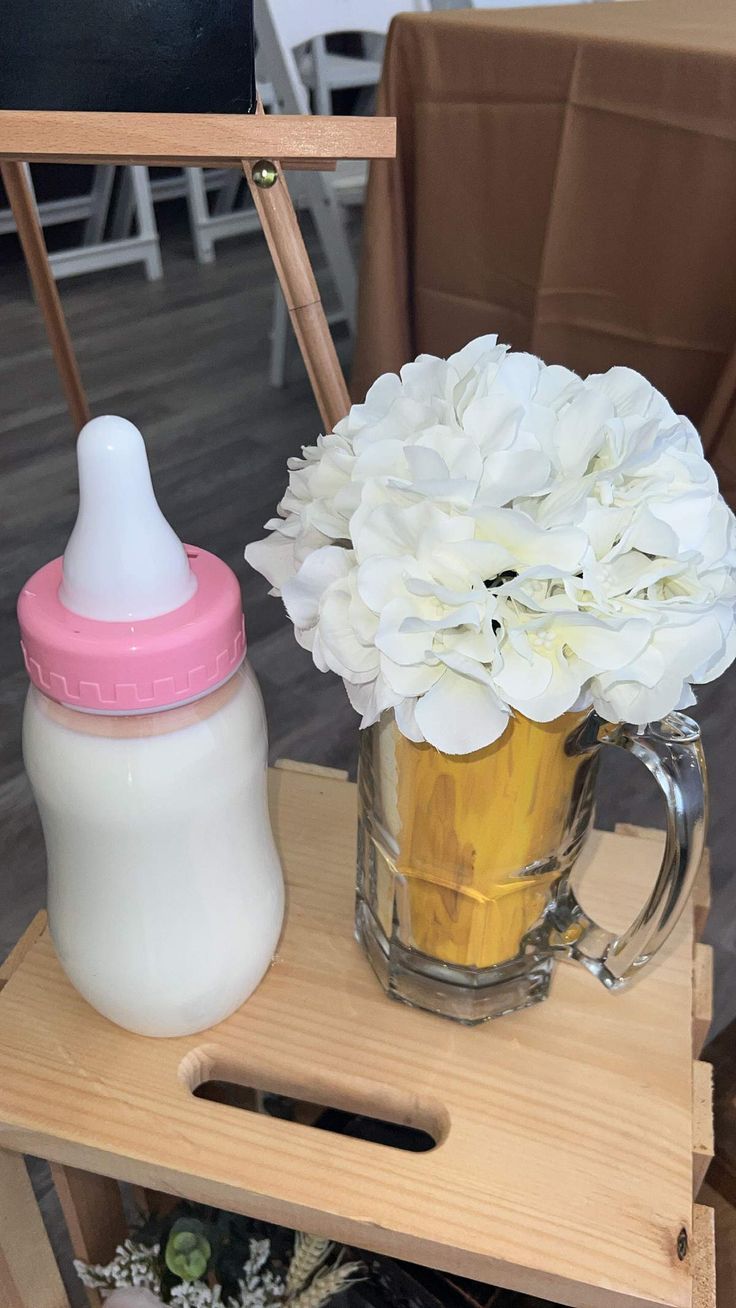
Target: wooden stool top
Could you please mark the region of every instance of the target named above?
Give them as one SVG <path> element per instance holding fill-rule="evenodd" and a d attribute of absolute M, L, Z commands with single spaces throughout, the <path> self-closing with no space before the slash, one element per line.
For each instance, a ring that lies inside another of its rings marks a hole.
<path fill-rule="evenodd" d="M 197 1037 L 148 1041 L 113 1026 L 90 1008 L 65 980 L 46 933 L 28 948 L 0 997 L 0 1146 L 44 1157 L 570 1304 L 600 1308 L 690 1308 L 699 1273 L 693 1214 L 692 922 L 686 914 L 656 969 L 628 993 L 611 996 L 579 966 L 560 965 L 549 1002 L 478 1028 L 466 1028 L 388 1001 L 352 937 L 356 788 L 333 776 L 281 769 L 271 775 L 272 814 L 289 890 L 288 924 L 274 966 L 253 998 L 230 1020 Z M 411 1153 L 196 1098 L 191 1091 L 207 1079 L 222 1079 L 423 1128 L 439 1141 L 428 1153 Z M 633 835 L 595 833 L 590 842 L 582 897 L 596 917 L 615 929 L 624 925 L 644 900 L 659 863 L 658 845 Z"/>

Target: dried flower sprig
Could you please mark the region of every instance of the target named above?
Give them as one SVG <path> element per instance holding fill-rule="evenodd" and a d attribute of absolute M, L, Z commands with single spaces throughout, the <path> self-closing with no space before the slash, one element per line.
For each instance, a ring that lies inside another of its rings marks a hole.
<path fill-rule="evenodd" d="M 288 1301 L 289 1308 L 321 1308 L 346 1287 L 360 1279 L 361 1265 L 356 1262 L 347 1262 L 342 1264 L 322 1268 L 316 1275 L 310 1284 L 297 1295 L 297 1297 Z"/>
<path fill-rule="evenodd" d="M 148 1290 L 154 1294 L 160 1294 L 161 1286 L 160 1250 L 158 1243 L 148 1247 L 127 1238 L 122 1245 L 118 1246 L 111 1262 L 106 1265 L 88 1264 L 78 1258 L 74 1262 L 75 1271 L 86 1287 L 109 1292 L 117 1288 L 133 1287 Z"/>
<path fill-rule="evenodd" d="M 250 1239 L 249 1254 L 238 1280 L 238 1294 L 223 1297 L 222 1285 L 183 1278 L 168 1291 L 168 1302 L 178 1308 L 321 1308 L 360 1276 L 363 1269 L 358 1262 L 325 1264 L 334 1247 L 328 1240 L 297 1232 L 292 1256 L 284 1278 L 270 1268 L 271 1246 L 269 1239 Z M 126 1289 L 142 1290 L 161 1297 L 164 1262 L 159 1244 L 148 1246 L 128 1239 L 118 1248 L 112 1261 L 106 1265 L 90 1265 L 76 1259 L 75 1268 L 84 1285 L 101 1290 L 104 1296 Z M 172 1272 L 172 1257 L 169 1249 L 168 1266 Z M 163 1305 L 163 1298 L 157 1297 L 155 1302 Z"/>
<path fill-rule="evenodd" d="M 304 1288 L 326 1259 L 332 1248 L 331 1241 L 299 1232 L 295 1235 L 295 1244 L 286 1279 L 286 1296 L 294 1296 Z"/>

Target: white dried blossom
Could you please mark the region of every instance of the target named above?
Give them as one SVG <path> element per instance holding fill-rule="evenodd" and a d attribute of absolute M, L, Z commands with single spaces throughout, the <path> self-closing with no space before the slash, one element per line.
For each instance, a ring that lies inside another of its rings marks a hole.
<path fill-rule="evenodd" d="M 227 1308 L 269 1308 L 282 1300 L 285 1292 L 285 1282 L 266 1266 L 270 1257 L 271 1248 L 269 1238 L 259 1239 L 251 1238 L 249 1242 L 249 1257 L 243 1268 L 243 1276 L 238 1280 L 239 1294 L 237 1299 L 228 1299 Z"/>
<path fill-rule="evenodd" d="M 177 1305 L 177 1308 L 219 1308 L 223 1303 L 220 1286 L 216 1285 L 212 1287 L 201 1281 L 182 1282 L 174 1286 L 170 1293 L 170 1303 Z"/>
<path fill-rule="evenodd" d="M 154 1295 L 159 1295 L 161 1288 L 159 1265 L 160 1248 L 158 1244 L 147 1246 L 127 1238 L 116 1250 L 113 1259 L 106 1265 L 88 1264 L 78 1259 L 74 1261 L 75 1271 L 84 1285 L 90 1288 L 110 1291 L 119 1288 L 134 1287 L 149 1291 Z"/>
<path fill-rule="evenodd" d="M 545 722 L 572 708 L 594 707 L 606 720 L 644 722 L 693 703 L 691 684 L 715 679 L 736 655 L 736 523 L 720 494 L 696 432 L 642 376 L 624 367 L 586 378 L 507 349 L 492 336 L 478 339 L 447 360 L 426 356 L 379 380 L 334 430 L 289 463 L 289 484 L 267 538 L 248 547 L 246 557 L 282 595 L 299 643 L 311 651 L 316 667 L 339 674 L 365 727 L 393 708 L 401 731 L 449 753 L 468 753 L 500 737 L 513 710 Z"/>

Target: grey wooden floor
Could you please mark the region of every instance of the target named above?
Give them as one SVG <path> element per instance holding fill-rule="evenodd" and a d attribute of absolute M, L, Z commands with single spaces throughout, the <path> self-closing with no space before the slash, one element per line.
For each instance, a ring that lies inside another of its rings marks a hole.
<path fill-rule="evenodd" d="M 267 597 L 265 583 L 243 564 L 242 549 L 271 514 L 285 482 L 285 459 L 320 430 L 317 413 L 298 358 L 293 356 L 289 386 L 279 393 L 266 383 L 272 291 L 271 268 L 260 235 L 220 244 L 216 265 L 203 269 L 194 263 L 183 218 L 174 211 L 163 215 L 164 281 L 147 285 L 138 269 L 124 269 L 63 282 L 62 295 L 94 413 L 119 412 L 139 424 L 146 436 L 160 503 L 181 537 L 219 553 L 233 565 L 242 581 L 251 658 L 261 680 L 269 718 L 272 754 L 354 767 L 357 724 L 339 683 L 314 671 L 307 654 L 296 646 L 279 602 Z M 0 356 L 0 491 L 2 495 L 0 574 L 0 831 L 3 882 L 0 903 L 0 953 L 6 951 L 43 900 L 44 859 L 39 829 L 21 764 L 18 734 L 25 683 L 17 641 L 13 603 L 26 576 L 62 549 L 74 518 L 76 490 L 72 435 L 41 326 L 12 237 L 0 241 L 2 349 Z M 713 790 L 712 844 L 716 898 L 708 935 L 718 953 L 717 1025 L 736 1013 L 736 879 L 731 874 L 736 815 L 732 800 L 736 671 L 716 685 L 703 689 L 698 714 L 704 729 Z M 627 757 L 609 759 L 601 787 L 600 820 L 658 821 L 657 800 L 643 770 Z"/>

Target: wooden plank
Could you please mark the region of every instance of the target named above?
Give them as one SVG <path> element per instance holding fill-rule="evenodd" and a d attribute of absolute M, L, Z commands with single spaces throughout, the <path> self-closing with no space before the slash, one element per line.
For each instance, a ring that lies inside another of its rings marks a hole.
<path fill-rule="evenodd" d="M 43 910 L 36 914 L 21 938 L 14 947 L 6 959 L 0 966 L 0 990 L 3 988 L 32 946 L 45 930 L 47 925 L 47 914 Z"/>
<path fill-rule="evenodd" d="M 0 111 L 0 158 L 14 160 L 102 163 L 237 165 L 243 158 L 334 159 L 393 158 L 396 147 L 395 119 L 385 117 L 282 115 L 158 114 L 65 112 L 5 110 Z"/>
<path fill-rule="evenodd" d="M 716 1274 L 714 1213 L 712 1208 L 694 1204 L 692 1241 L 693 1283 L 692 1308 L 716 1308 Z"/>
<path fill-rule="evenodd" d="M 693 1066 L 693 1195 L 696 1199 L 715 1152 L 714 1137 L 713 1102 L 713 1069 L 711 1064 L 703 1061 L 694 1061 Z"/>
<path fill-rule="evenodd" d="M 736 1207 L 736 1019 L 716 1035 L 708 1045 L 704 1056 L 713 1064 L 715 1089 L 714 1100 L 715 1132 L 717 1142 L 717 1154 L 708 1178 L 710 1186 L 718 1190 L 730 1204 Z"/>
<path fill-rule="evenodd" d="M 715 1218 L 716 1297 L 718 1308 L 733 1308 L 736 1303 L 736 1208 L 706 1182 L 701 1191 L 700 1203 L 713 1209 Z M 694 1308 L 701 1307 L 694 1298 Z"/>
<path fill-rule="evenodd" d="M 118 1181 L 57 1163 L 51 1163 L 51 1173 L 69 1234 L 74 1256 L 90 1263 L 106 1263 L 110 1261 L 118 1244 L 122 1243 L 129 1233 Z M 85 1287 L 90 1308 L 101 1308 L 102 1298 L 98 1290 Z"/>
<path fill-rule="evenodd" d="M 282 170 L 278 169 L 277 181 L 269 188 L 262 188 L 254 183 L 252 163 L 244 158 L 243 167 L 253 201 L 260 219 L 288 311 L 325 429 L 330 432 L 350 408 L 349 395 L 308 255 Z M 252 120 L 257 123 L 269 123 L 273 119 L 261 112 Z"/>
<path fill-rule="evenodd" d="M 707 945 L 697 944 L 694 951 L 693 964 L 693 1019 L 692 1023 L 693 1045 L 693 1058 L 697 1059 L 702 1051 L 712 1022 L 713 1006 L 713 948 Z"/>
<path fill-rule="evenodd" d="M 132 1191 L 134 1202 L 138 1213 L 142 1216 L 156 1215 L 161 1216 L 165 1215 L 175 1207 L 179 1200 L 177 1196 L 173 1196 L 161 1191 L 155 1191 L 142 1186 L 133 1186 Z"/>
<path fill-rule="evenodd" d="M 0 1155 L 0 1303 L 5 1308 L 36 1308 L 36 1297 L 40 1292 L 49 1304 L 68 1307 L 56 1264 L 42 1223 L 40 1233 L 37 1217 L 30 1212 L 30 1205 L 36 1206 L 23 1158 L 3 1151 Z M 40 911 L 34 917 L 23 935 L 0 968 L 0 991 L 10 979 L 30 949 L 46 930 L 47 920 L 45 911 Z M 40 1267 L 35 1269 L 31 1242 L 40 1239 Z M 30 1248 L 22 1248 L 27 1239 Z M 39 1277 L 43 1277 L 39 1291 Z"/>
<path fill-rule="evenodd" d="M 287 171 L 293 170 L 298 171 L 336 171 L 337 165 L 337 159 L 323 159 L 303 158 L 301 159 L 281 159 L 280 162 L 283 169 Z M 239 167 L 240 161 L 232 166 Z"/>
<path fill-rule="evenodd" d="M 278 759 L 274 765 L 276 769 L 286 771 L 299 773 L 333 780 L 348 781 L 349 777 L 348 771 L 311 763 L 307 763 L 288 759 Z"/>
<path fill-rule="evenodd" d="M 90 411 L 54 277 L 50 269 L 44 237 L 22 165 L 16 161 L 0 162 L 0 173 L 13 214 L 28 271 L 45 324 L 47 334 L 76 433 L 89 419 Z"/>
<path fill-rule="evenodd" d="M 696 942 L 701 939 L 710 913 L 711 905 L 711 875 L 710 852 L 706 847 L 697 875 L 693 891 L 694 923 L 694 934 Z"/>
<path fill-rule="evenodd" d="M 664 833 L 661 829 L 643 826 L 630 823 L 623 822 L 615 824 L 615 833 L 647 840 L 659 841 L 662 845 L 664 841 Z"/>
<path fill-rule="evenodd" d="M 47 937 L 36 943 L 0 1000 L 0 1141 L 73 1165 L 462 1274 L 579 1308 L 692 1308 L 692 1260 L 676 1258 L 677 1237 L 692 1211 L 692 926 L 684 918 L 658 966 L 632 990 L 613 997 L 580 966 L 560 965 L 549 1002 L 471 1030 L 387 1000 L 353 938 L 356 787 L 281 768 L 270 777 L 272 816 L 289 889 L 289 915 L 278 957 L 257 993 L 232 1018 L 199 1037 L 155 1041 L 136 1038 L 100 1018 L 66 983 Z M 441 1148 L 416 1155 L 193 1097 L 187 1090 L 212 1077 L 418 1126 L 441 1140 Z M 580 892 L 587 909 L 615 931 L 631 919 L 656 875 L 657 851 L 636 838 L 594 834 Z"/>
<path fill-rule="evenodd" d="M 12 1308 L 69 1308 L 67 1296 L 36 1201 L 23 1157 L 1 1149 L 0 1154 L 0 1287 Z M 6 1299 L 0 1300 L 5 1308 Z"/>

